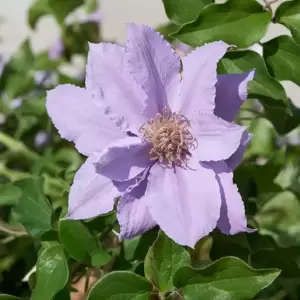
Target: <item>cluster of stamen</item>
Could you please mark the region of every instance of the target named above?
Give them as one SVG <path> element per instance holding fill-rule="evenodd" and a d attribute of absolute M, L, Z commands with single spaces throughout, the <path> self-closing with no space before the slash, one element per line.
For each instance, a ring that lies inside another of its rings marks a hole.
<path fill-rule="evenodd" d="M 150 158 L 152 160 L 157 160 L 162 163 L 166 163 L 169 167 L 178 166 L 186 167 L 188 165 L 188 161 L 191 156 L 191 151 L 197 147 L 197 142 L 190 132 L 190 123 L 188 119 L 179 113 L 173 113 L 168 109 L 164 107 L 162 114 L 157 114 L 156 118 L 149 121 L 143 125 L 140 129 L 144 139 L 151 143 Z"/>

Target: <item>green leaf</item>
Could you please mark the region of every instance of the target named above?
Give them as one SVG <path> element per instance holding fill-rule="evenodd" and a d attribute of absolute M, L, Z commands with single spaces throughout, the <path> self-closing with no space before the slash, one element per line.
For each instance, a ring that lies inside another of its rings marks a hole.
<path fill-rule="evenodd" d="M 22 190 L 12 184 L 8 183 L 9 184 L 0 184 L 0 205 L 12 205 L 16 204 L 16 203 L 21 196 L 22 194 Z"/>
<path fill-rule="evenodd" d="M 85 0 L 66 0 L 62 1 L 58 0 L 36 0 L 34 4 L 30 7 L 28 15 L 28 22 L 30 26 L 34 29 L 38 21 L 41 17 L 46 15 L 53 14 L 56 18 L 58 22 L 62 24 L 67 16 L 69 14 L 75 9 L 83 4 Z"/>
<path fill-rule="evenodd" d="M 13 296 L 12 295 L 0 294 L 0 300 L 24 300 L 24 298 L 21 298 Z"/>
<path fill-rule="evenodd" d="M 299 57 L 300 50 L 300 46 L 296 44 L 292 38 L 288 36 L 280 36 L 264 44 L 263 45 L 264 53 L 264 57 L 268 68 L 270 72 L 276 79 L 281 80 L 290 80 L 300 86 L 300 55 Z"/>
<path fill-rule="evenodd" d="M 109 254 L 104 250 L 94 236 L 91 235 L 89 231 L 80 221 L 68 220 L 61 220 L 59 224 L 59 236 L 62 243 L 65 249 L 73 259 L 85 262 L 91 259 L 93 266 L 102 266 L 109 262 L 111 258 Z"/>
<path fill-rule="evenodd" d="M 38 259 L 37 265 L 36 278 L 36 284 L 32 295 L 31 300 L 51 300 L 58 292 L 62 290 L 68 281 L 69 273 L 68 266 L 66 258 L 64 254 L 63 247 L 60 245 L 55 245 L 48 248 L 41 253 Z"/>
<path fill-rule="evenodd" d="M 157 239 L 158 233 L 157 227 L 153 229 L 148 231 L 142 235 L 141 235 L 129 240 L 124 240 L 123 245 L 124 255 L 126 260 L 129 261 L 144 261 L 149 249 L 156 239 Z"/>
<path fill-rule="evenodd" d="M 226 257 L 218 260 L 203 269 L 195 269 L 188 267 L 180 268 L 175 275 L 174 283 L 177 288 L 183 287 L 184 295 L 184 299 L 189 300 L 198 300 L 200 294 L 202 299 L 211 300 L 219 299 L 234 300 L 252 299 L 258 292 L 271 284 L 279 275 L 280 271 L 276 269 L 265 269 L 257 270 L 253 269 L 240 259 L 233 257 Z"/>
<path fill-rule="evenodd" d="M 173 33 L 174 33 L 179 30 L 180 27 L 181 26 L 173 23 L 166 23 L 168 24 L 161 25 L 155 28 L 155 31 L 159 32 L 162 36 L 163 35 L 166 40 L 170 42 L 170 43 L 174 41 L 174 38 L 170 35 Z"/>
<path fill-rule="evenodd" d="M 38 178 L 30 178 L 19 181 L 14 184 L 23 191 L 22 195 L 13 210 L 16 215 L 17 220 L 22 224 L 30 235 L 34 237 L 38 237 L 52 228 L 51 223 L 52 210 L 50 205 L 48 201 L 45 197 L 43 193 L 43 184 L 42 179 Z"/>
<path fill-rule="evenodd" d="M 35 70 L 48 71 L 53 71 L 57 69 L 59 65 L 62 61 L 60 60 L 50 60 L 47 52 L 43 52 L 36 56 L 34 64 L 34 68 Z"/>
<path fill-rule="evenodd" d="M 298 246 L 300 245 L 300 203 L 298 198 L 295 194 L 290 191 L 283 191 L 268 201 L 259 211 L 255 216 L 255 219 L 258 224 L 259 232 L 263 235 L 267 235 L 272 237 L 275 239 L 279 246 L 285 247 Z"/>
<path fill-rule="evenodd" d="M 151 293 L 152 289 L 152 285 L 142 277 L 135 274 L 131 272 L 122 271 L 112 272 L 106 275 L 97 282 L 92 288 L 86 300 L 120 300 L 118 299 L 127 300 L 150 300 Z"/>
<path fill-rule="evenodd" d="M 164 0 L 163 2 L 166 13 L 169 19 L 173 22 L 178 24 L 182 24 L 190 22 L 196 19 L 201 11 L 206 5 L 211 4 L 214 2 L 211 0 Z"/>
<path fill-rule="evenodd" d="M 290 109 L 285 91 L 282 85 L 276 80 L 270 76 L 268 72 L 262 57 L 256 52 L 246 50 L 248 51 L 236 51 L 228 52 L 222 59 L 218 65 L 218 72 L 222 74 L 239 73 L 247 72 L 255 67 L 255 77 L 248 85 L 248 98 L 255 99 L 259 99 L 265 110 L 266 117 L 270 119 L 278 132 L 285 133 L 291 130 L 290 122 L 291 122 Z"/>
<path fill-rule="evenodd" d="M 35 30 L 36 24 L 41 17 L 45 15 L 52 13 L 48 4 L 48 0 L 36 0 L 34 4 L 29 8 L 28 15 L 28 22 L 31 28 Z"/>
<path fill-rule="evenodd" d="M 282 3 L 278 8 L 276 11 L 275 16 L 275 21 L 284 25 L 288 27 L 297 43 L 300 43 L 300 2 L 298 1 L 287 1 L 289 2 Z"/>
<path fill-rule="evenodd" d="M 84 4 L 84 0 L 63 0 L 65 1 L 57 0 L 48 0 L 48 4 L 50 8 L 55 16 L 59 23 L 63 23 L 66 17 L 74 10 L 78 7 Z"/>
<path fill-rule="evenodd" d="M 179 268 L 190 264 L 190 258 L 188 253 L 183 246 L 178 245 L 174 241 L 169 238 L 161 231 L 160 232 L 157 239 L 154 243 L 150 248 L 146 256 L 145 261 L 145 274 L 146 278 L 154 284 L 160 291 L 165 292 L 174 290 L 173 281 L 173 277 L 176 272 Z"/>
<path fill-rule="evenodd" d="M 247 156 L 249 155 L 267 157 L 267 158 L 272 156 L 275 150 L 276 146 L 276 141 L 277 135 L 271 122 L 263 118 L 259 118 L 254 120 L 251 124 L 249 131 L 254 135 L 249 146 L 247 150 Z"/>
<path fill-rule="evenodd" d="M 264 36 L 271 19 L 271 13 L 263 9 L 261 5 L 254 0 L 241 1 L 239 0 L 229 0 L 223 4 L 213 4 L 208 6 L 203 9 L 198 17 L 194 22 L 182 26 L 177 33 L 173 34 L 174 37 L 187 44 L 194 46 L 200 46 L 208 42 L 222 40 L 230 44 L 237 46 L 241 48 L 245 48 L 257 42 Z M 247 29 L 247 33 L 245 35 L 245 29 Z"/>
<path fill-rule="evenodd" d="M 295 278 L 299 279 L 299 262 L 298 264 L 299 259 L 300 247 L 278 248 L 273 249 L 263 249 L 251 254 L 251 264 L 256 268 L 277 268 L 281 270 L 280 276 L 288 280 Z"/>
<path fill-rule="evenodd" d="M 22 94 L 25 93 L 35 86 L 32 72 L 32 68 L 34 61 L 34 57 L 28 39 L 20 47 L 16 53 L 12 56 L 10 60 L 5 66 L 3 72 L 0 77 L 0 90 L 5 90 L 5 92 L 10 99 L 17 97 Z"/>

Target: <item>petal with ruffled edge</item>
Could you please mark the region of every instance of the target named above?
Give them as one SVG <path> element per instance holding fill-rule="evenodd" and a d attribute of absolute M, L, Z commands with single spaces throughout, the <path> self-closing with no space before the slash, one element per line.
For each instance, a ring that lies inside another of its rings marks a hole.
<path fill-rule="evenodd" d="M 239 147 L 234 154 L 232 154 L 227 160 L 226 158 L 226 162 L 230 169 L 233 170 L 240 164 L 242 160 L 247 147 L 250 142 L 252 138 L 252 135 L 245 131 L 243 134 L 241 141 L 241 143 Z"/>
<path fill-rule="evenodd" d="M 208 234 L 215 228 L 220 215 L 221 197 L 218 183 L 213 171 L 196 162 L 190 163 L 191 170 L 178 167 L 175 169 L 165 168 L 158 164 L 156 164 L 151 168 L 147 186 L 146 192 L 144 197 L 152 217 L 164 232 L 178 244 L 194 247 L 195 244 L 199 239 Z"/>
<path fill-rule="evenodd" d="M 220 41 L 216 42 L 210 43 L 198 48 L 186 56 L 182 58 L 183 72 L 180 95 L 180 101 L 174 101 L 171 106 L 171 111 L 178 111 L 190 119 L 194 116 L 194 113 L 200 111 L 212 113 L 215 107 L 215 101 L 216 89 L 215 85 L 217 82 L 217 63 L 225 54 L 229 46 L 223 42 Z"/>
<path fill-rule="evenodd" d="M 215 163 L 209 163 L 210 167 L 215 171 L 220 187 L 221 194 L 222 198 L 221 210 L 220 217 L 217 224 L 218 228 L 225 234 L 235 234 L 241 232 L 252 232 L 256 230 L 247 228 L 247 217 L 246 219 L 244 204 L 240 195 L 237 187 L 233 182 L 233 174 L 230 169 L 225 162 L 217 162 Z"/>
<path fill-rule="evenodd" d="M 86 74 L 86 87 L 97 99 L 101 99 L 109 108 L 107 111 L 115 122 L 116 120 L 119 126 L 125 131 L 128 130 L 138 135 L 138 129 L 147 121 L 142 114 L 145 108 L 146 95 L 142 89 L 128 72 L 125 65 L 125 48 L 109 43 L 103 43 L 95 44 L 89 43 L 89 50 Z"/>
<path fill-rule="evenodd" d="M 143 233 L 151 229 L 157 225 L 155 221 L 152 218 L 149 212 L 146 201 L 143 197 L 147 186 L 147 180 L 148 170 L 146 170 L 142 176 L 135 185 L 131 187 L 129 191 L 124 194 L 121 198 L 118 203 L 117 210 L 117 218 L 120 225 L 120 234 L 122 238 L 131 238 L 138 235 Z"/>
<path fill-rule="evenodd" d="M 97 173 L 94 163 L 95 163 L 96 155 L 92 155 L 86 161 L 78 171 L 75 176 L 73 184 L 71 187 L 69 195 L 68 219 L 85 219 L 94 217 L 98 215 L 107 213 L 113 209 L 114 205 L 114 199 L 121 194 L 118 189 L 110 179 Z"/>
<path fill-rule="evenodd" d="M 246 128 L 242 126 L 228 122 L 211 114 L 198 114 L 197 118 L 193 119 L 191 124 L 192 128 L 192 133 L 194 137 L 197 141 L 197 146 L 192 154 L 201 161 L 217 161 L 226 159 L 230 157 L 240 146 L 243 135 L 246 130 Z"/>
<path fill-rule="evenodd" d="M 172 48 L 168 42 L 164 40 L 162 36 L 151 28 L 147 26 L 138 24 L 128 24 L 127 31 L 127 38 L 126 53 L 128 64 L 128 69 L 137 82 L 142 86 L 148 97 L 144 114 L 149 119 L 155 117 L 156 113 L 161 112 L 163 108 L 168 106 L 168 99 L 171 100 L 178 99 L 178 96 L 180 84 L 180 60 L 178 55 Z"/>
<path fill-rule="evenodd" d="M 129 180 L 133 178 L 148 167 L 151 163 L 149 156 L 149 144 L 144 144 L 139 137 L 128 137 L 121 140 L 116 141 L 107 147 L 102 153 L 98 154 L 97 161 L 95 165 L 98 173 L 103 175 L 113 180 L 120 181 L 125 181 Z"/>
<path fill-rule="evenodd" d="M 218 80 L 216 86 L 216 95 L 215 104 L 216 106 L 214 112 L 215 115 L 229 122 L 233 121 L 240 108 L 240 107 L 247 98 L 247 88 L 248 82 L 253 80 L 255 74 L 255 70 L 244 73 L 238 74 L 234 74 L 218 75 Z"/>
<path fill-rule="evenodd" d="M 126 134 L 119 130 L 119 128 L 105 115 L 103 105 L 96 105 L 92 98 L 90 93 L 84 89 L 71 85 L 67 84 L 65 85 L 61 85 L 54 89 L 55 90 L 48 91 L 46 105 L 47 111 L 62 138 L 74 142 L 78 151 L 85 155 L 90 155 L 94 152 L 101 151 L 112 141 L 126 137 Z"/>

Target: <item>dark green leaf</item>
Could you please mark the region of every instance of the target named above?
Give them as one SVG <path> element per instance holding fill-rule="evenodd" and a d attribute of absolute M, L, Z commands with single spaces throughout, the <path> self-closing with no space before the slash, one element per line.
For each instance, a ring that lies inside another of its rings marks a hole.
<path fill-rule="evenodd" d="M 261 250 L 252 254 L 251 255 L 251 264 L 256 268 L 277 268 L 281 270 L 281 277 L 284 276 L 288 280 L 292 278 L 299 278 L 299 269 L 300 247 L 291 247 L 289 248 L 281 248 L 269 249 Z"/>
<path fill-rule="evenodd" d="M 234 235 L 225 235 L 217 230 L 213 235 L 213 242 L 212 247 L 210 253 L 211 260 L 215 260 L 225 256 L 235 256 L 245 261 L 249 260 L 248 259 L 249 253 L 249 245 L 247 240 L 247 236 L 245 233 L 241 233 Z"/>
<path fill-rule="evenodd" d="M 300 43 L 300 2 L 298 1 L 288 1 L 286 2 L 281 4 L 277 10 L 276 11 L 275 18 L 276 22 L 280 23 L 286 26 L 290 29 L 293 36 L 297 43 Z"/>
<path fill-rule="evenodd" d="M 71 257 L 77 260 L 85 262 L 91 259 L 93 266 L 102 266 L 109 262 L 111 258 L 109 254 L 101 247 L 99 243 L 94 236 L 92 236 L 88 230 L 80 221 L 68 220 L 61 220 L 59 226 L 59 233 L 60 239 L 64 247 Z"/>
<path fill-rule="evenodd" d="M 14 184 L 7 183 L 9 184 L 0 184 L 0 205 L 14 205 L 22 195 L 22 190 L 16 186 L 12 185 Z"/>
<path fill-rule="evenodd" d="M 299 57 L 300 50 L 300 46 L 296 44 L 292 38 L 288 36 L 280 36 L 264 44 L 263 45 L 264 53 L 264 57 L 268 68 L 270 72 L 276 79 L 281 80 L 289 80 L 299 85 L 300 85 L 300 55 Z"/>
<path fill-rule="evenodd" d="M 173 277 L 176 272 L 179 268 L 190 264 L 190 258 L 188 253 L 183 246 L 178 245 L 174 241 L 169 238 L 161 231 L 160 232 L 157 239 L 154 243 L 150 248 L 146 256 L 145 261 L 145 274 L 146 278 L 154 284 L 160 291 L 165 292 L 174 290 L 173 281 Z"/>
<path fill-rule="evenodd" d="M 24 300 L 24 298 L 21 298 L 13 296 L 12 295 L 0 294 L 0 300 Z"/>
<path fill-rule="evenodd" d="M 241 1 L 239 0 L 230 0 L 223 4 L 213 4 L 208 6 L 203 9 L 197 19 L 193 22 L 185 25 L 176 33 L 173 36 L 183 42 L 195 46 L 200 46 L 208 42 L 222 40 L 230 44 L 243 48 L 245 48 L 259 41 L 264 35 L 271 20 L 271 12 L 263 10 L 262 6 L 254 0 Z M 245 29 L 247 32 L 245 35 Z"/>
<path fill-rule="evenodd" d="M 22 189 L 23 193 L 14 209 L 17 219 L 26 229 L 29 234 L 34 237 L 38 237 L 52 228 L 51 224 L 51 220 L 52 210 L 50 205 L 48 201 L 45 197 L 43 193 L 43 184 L 42 179 L 38 178 L 29 178 L 21 181 L 16 182 L 15 184 L 18 188 Z"/>
<path fill-rule="evenodd" d="M 144 261 L 150 246 L 152 245 L 157 238 L 158 234 L 158 231 L 156 227 L 140 236 L 137 237 L 130 240 L 125 240 L 123 244 L 125 259 L 129 261 Z"/>
<path fill-rule="evenodd" d="M 264 107 L 266 116 L 271 120 L 277 131 L 285 133 L 291 130 L 290 123 L 291 120 L 290 111 L 286 94 L 284 89 L 280 83 L 269 75 L 262 57 L 257 53 L 253 51 L 234 51 L 232 52 L 228 52 L 220 62 L 218 66 L 218 70 L 220 74 L 233 73 L 239 73 L 246 72 L 254 68 L 256 69 L 254 80 L 248 83 L 248 98 L 255 99 L 259 99 Z"/>
<path fill-rule="evenodd" d="M 173 22 L 179 24 L 183 24 L 189 22 L 190 22 L 196 19 L 203 8 L 207 5 L 213 3 L 213 1 L 211 0 L 165 0 L 163 1 L 166 13 L 169 19 Z"/>
<path fill-rule="evenodd" d="M 121 271 L 113 272 L 106 275 L 97 282 L 93 287 L 88 295 L 87 300 L 145 300 L 150 300 L 151 293 L 152 289 L 152 285 L 147 281 L 143 278 L 131 272 Z"/>
<path fill-rule="evenodd" d="M 181 26 L 173 23 L 170 23 L 156 27 L 156 29 L 155 30 L 164 36 L 164 38 L 170 42 L 174 41 L 174 38 L 169 35 L 173 33 L 174 33 L 179 30 L 180 27 Z"/>
<path fill-rule="evenodd" d="M 68 266 L 66 258 L 64 254 L 63 247 L 60 245 L 55 245 L 49 248 L 48 248 L 41 253 L 38 259 L 37 265 L 36 280 L 36 284 L 32 295 L 31 300 L 51 300 L 57 293 L 63 289 L 66 284 L 68 280 L 69 275 Z"/>
<path fill-rule="evenodd" d="M 176 274 L 175 273 L 174 283 L 176 287 L 183 287 L 185 300 L 198 300 L 200 294 L 203 299 L 210 300 L 220 299 L 233 300 L 239 300 L 252 299 L 258 292 L 271 284 L 281 272 L 276 269 L 265 269 L 257 270 L 253 269 L 240 259 L 233 257 L 225 257 L 202 269 L 193 269 L 189 267 L 184 267 L 178 270 Z"/>

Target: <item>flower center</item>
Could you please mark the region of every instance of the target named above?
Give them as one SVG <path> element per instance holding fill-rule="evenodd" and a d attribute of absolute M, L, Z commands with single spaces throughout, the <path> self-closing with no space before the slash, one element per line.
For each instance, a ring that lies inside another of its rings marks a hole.
<path fill-rule="evenodd" d="M 188 161 L 191 156 L 190 150 L 197 148 L 197 142 L 190 132 L 190 123 L 188 119 L 182 115 L 177 113 L 171 113 L 168 108 L 164 108 L 162 114 L 157 114 L 155 119 L 152 119 L 143 125 L 140 129 L 140 133 L 143 133 L 143 138 L 152 144 L 152 147 L 149 153 L 151 160 L 159 160 L 161 163 L 166 162 L 169 167 L 178 166 L 187 166 Z"/>

